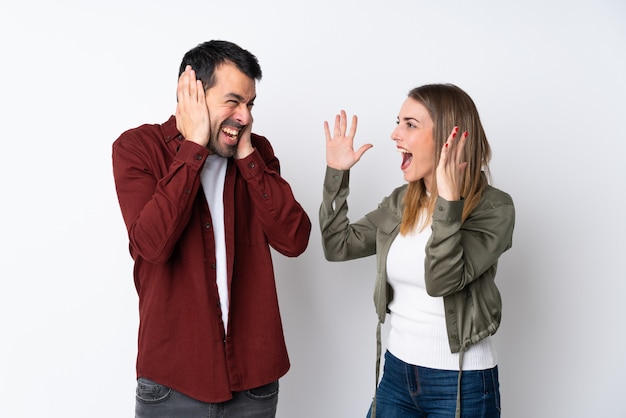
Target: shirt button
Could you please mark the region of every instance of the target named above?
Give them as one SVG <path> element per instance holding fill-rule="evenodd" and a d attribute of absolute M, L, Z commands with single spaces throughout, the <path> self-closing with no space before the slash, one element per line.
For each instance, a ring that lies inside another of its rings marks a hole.
<path fill-rule="evenodd" d="M 255 168 L 255 164 L 256 163 L 252 162 L 248 164 L 249 168 Z"/>
<path fill-rule="evenodd" d="M 200 160 L 202 159 L 202 155 L 198 154 L 196 154 L 195 158 L 196 160 Z"/>
<path fill-rule="evenodd" d="M 211 228 L 211 224 L 210 223 L 206 223 L 205 226 L 206 229 L 210 229 Z"/>
<path fill-rule="evenodd" d="M 212 263 L 211 266 L 212 269 L 216 269 L 216 264 L 214 263 Z"/>
<path fill-rule="evenodd" d="M 265 192 L 262 194 L 263 198 L 267 199 L 268 197 L 268 193 Z"/>

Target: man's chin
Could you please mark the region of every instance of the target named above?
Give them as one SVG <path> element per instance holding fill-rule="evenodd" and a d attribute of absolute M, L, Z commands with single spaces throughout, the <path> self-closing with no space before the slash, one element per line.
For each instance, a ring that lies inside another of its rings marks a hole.
<path fill-rule="evenodd" d="M 208 145 L 208 149 L 214 154 L 218 155 L 224 158 L 229 158 L 235 155 L 237 145 L 217 144 L 211 141 Z"/>

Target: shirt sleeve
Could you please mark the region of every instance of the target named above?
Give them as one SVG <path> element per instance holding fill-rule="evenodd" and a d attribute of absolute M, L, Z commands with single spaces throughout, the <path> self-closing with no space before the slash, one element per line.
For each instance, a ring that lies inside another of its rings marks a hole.
<path fill-rule="evenodd" d="M 280 174 L 280 164 L 267 140 L 256 136 L 255 151 L 245 158 L 235 160 L 238 169 L 246 183 L 254 209 L 254 214 L 260 222 L 270 245 L 281 254 L 292 257 L 300 255 L 307 248 L 311 229 L 311 222 L 306 212 L 295 198 L 292 189 L 285 179 Z"/>
<path fill-rule="evenodd" d="M 192 205 L 200 186 L 200 173 L 209 150 L 199 145 L 188 141 L 182 141 L 174 160 L 166 173 L 158 173 L 159 165 L 155 160 L 161 157 L 154 151 L 150 149 L 149 141 L 142 140 L 140 135 L 126 132 L 113 145 L 112 158 L 115 183 L 122 214 L 128 231 L 131 255 L 134 259 L 141 257 L 150 262 L 162 263 L 168 260 L 180 236 L 191 216 Z"/>

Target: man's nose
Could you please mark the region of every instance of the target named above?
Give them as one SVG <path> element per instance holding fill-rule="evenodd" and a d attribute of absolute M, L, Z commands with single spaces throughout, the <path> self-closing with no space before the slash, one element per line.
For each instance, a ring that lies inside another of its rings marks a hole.
<path fill-rule="evenodd" d="M 236 113 L 234 117 L 237 121 L 239 123 L 243 125 L 248 125 L 252 119 L 251 112 L 251 111 L 246 104 L 241 104 L 238 108 Z"/>

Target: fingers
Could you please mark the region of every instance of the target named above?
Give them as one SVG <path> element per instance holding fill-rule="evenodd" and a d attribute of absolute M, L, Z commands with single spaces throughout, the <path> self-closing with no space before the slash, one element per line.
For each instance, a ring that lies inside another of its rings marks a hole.
<path fill-rule="evenodd" d="M 463 159 L 464 149 L 468 135 L 468 134 L 467 130 L 460 136 L 456 149 L 456 161 L 459 166 L 459 168 L 461 168 L 461 164 L 463 164 L 463 169 L 467 163 L 463 163 Z"/>
<path fill-rule="evenodd" d="M 348 129 L 347 116 L 346 111 L 342 110 L 335 117 L 333 128 L 333 134 L 331 137 L 329 123 L 326 121 L 324 121 L 324 128 L 326 140 L 331 140 L 334 138 L 338 138 L 342 137 L 347 138 L 353 138 L 356 134 L 357 127 L 358 123 L 358 117 L 355 115 L 352 116 L 349 132 Z M 346 136 L 346 131 L 348 132 Z"/>
<path fill-rule="evenodd" d="M 455 126 L 449 135 L 446 141 L 443 146 L 443 151 L 446 151 L 446 155 L 448 151 L 448 148 L 452 148 L 454 144 L 454 140 L 457 134 L 459 129 L 458 126 Z"/>
<path fill-rule="evenodd" d="M 331 140 L 331 136 L 330 132 L 329 123 L 326 121 L 324 121 L 324 129 L 326 140 L 326 141 L 330 141 Z"/>
<path fill-rule="evenodd" d="M 341 136 L 341 131 L 340 127 L 341 123 L 340 119 L 340 115 L 336 115 L 334 125 L 334 137 L 336 138 L 340 136 Z"/>
<path fill-rule="evenodd" d="M 449 201 L 459 200 L 461 196 L 462 178 L 462 174 L 469 163 L 463 161 L 464 153 L 463 152 L 468 135 L 467 131 L 463 132 L 459 137 L 459 127 L 454 127 L 443 146 L 441 150 L 440 160 L 436 170 L 438 192 L 441 197 Z"/>
<path fill-rule="evenodd" d="M 340 120 L 339 124 L 341 136 L 345 136 L 347 120 L 346 122 L 346 114 L 344 110 L 341 110 L 340 113 Z"/>
<path fill-rule="evenodd" d="M 186 70 L 182 73 L 179 79 L 177 87 L 177 97 L 179 104 L 185 98 L 184 96 L 184 92 L 188 90 L 189 78 L 187 73 L 187 69 L 191 68 L 188 66 Z"/>
<path fill-rule="evenodd" d="M 356 115 L 353 115 L 352 117 L 350 130 L 349 135 L 349 137 L 355 138 L 354 137 L 356 134 L 358 119 Z"/>
<path fill-rule="evenodd" d="M 464 131 L 460 136 L 458 140 L 456 139 L 459 129 L 458 127 L 454 127 L 449 136 L 447 140 L 444 144 L 442 150 L 442 156 L 446 156 L 445 157 L 447 161 L 449 152 L 454 152 L 454 161 L 458 164 L 462 163 L 463 152 L 468 135 L 468 131 Z"/>
<path fill-rule="evenodd" d="M 458 127 L 455 126 L 449 135 L 446 141 L 443 145 L 441 152 L 439 166 L 445 167 L 448 165 L 449 155 L 448 155 L 450 151 L 454 144 L 454 139 L 458 132 Z"/>
<path fill-rule="evenodd" d="M 348 135 L 346 135 L 347 129 L 348 131 L 347 115 L 345 111 L 341 109 L 340 114 L 336 115 L 335 122 L 335 136 L 348 137 L 354 137 L 356 133 L 357 125 L 358 120 L 356 115 L 352 115 L 351 124 Z"/>
<path fill-rule="evenodd" d="M 177 91 L 179 101 L 183 100 L 198 103 L 204 102 L 204 89 L 201 80 L 196 79 L 196 74 L 189 64 L 187 65 L 184 72 L 180 75 Z"/>
<path fill-rule="evenodd" d="M 208 142 L 210 134 L 210 117 L 207 106 L 203 87 L 201 81 L 196 79 L 196 72 L 188 65 L 179 78 L 177 89 L 177 97 L 178 101 L 176 109 L 176 122 L 177 128 L 185 138 L 187 140 L 197 143 L 205 147 Z"/>
<path fill-rule="evenodd" d="M 348 170 L 358 162 L 363 154 L 374 145 L 370 144 L 365 144 L 355 151 L 353 147 L 354 138 L 356 134 L 358 119 L 356 115 L 353 115 L 349 124 L 345 110 L 341 110 L 335 117 L 332 133 L 331 132 L 329 121 L 324 121 L 324 130 L 326 138 L 326 158 L 328 166 L 340 170 Z"/>

